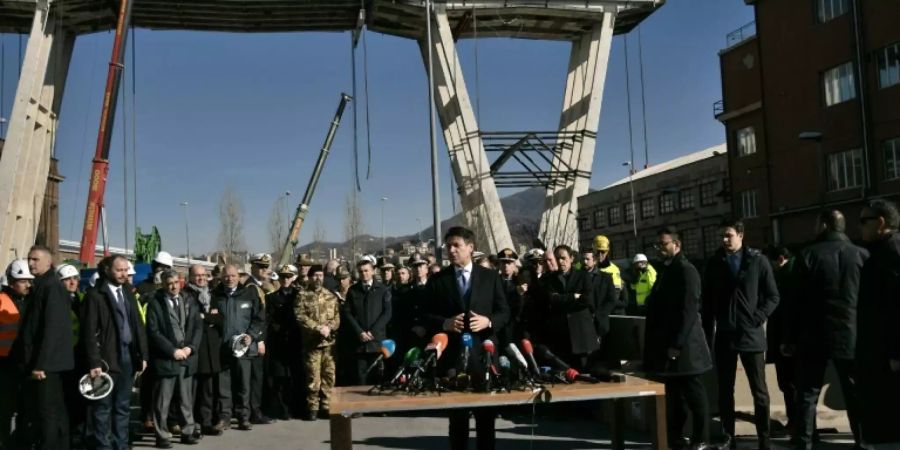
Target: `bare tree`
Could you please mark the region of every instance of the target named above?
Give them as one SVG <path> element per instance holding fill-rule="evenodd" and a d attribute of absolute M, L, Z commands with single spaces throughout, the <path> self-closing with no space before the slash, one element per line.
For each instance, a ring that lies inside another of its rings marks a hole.
<path fill-rule="evenodd" d="M 325 242 L 327 235 L 327 233 L 323 224 L 320 219 L 317 219 L 314 227 L 312 236 L 313 246 L 312 250 L 316 257 L 322 259 L 324 258 L 323 245 Z"/>
<path fill-rule="evenodd" d="M 278 196 L 273 205 L 269 215 L 268 224 L 269 242 L 271 249 L 273 261 L 280 261 L 283 248 L 288 235 L 290 224 L 285 213 L 285 204 L 287 200 L 285 196 Z"/>
<path fill-rule="evenodd" d="M 220 248 L 224 252 L 230 263 L 243 263 L 243 259 L 246 247 L 244 235 L 244 209 L 242 203 L 233 186 L 228 184 L 223 192 L 219 206 L 219 211 L 220 227 L 218 239 Z"/>
<path fill-rule="evenodd" d="M 348 258 L 351 262 L 355 262 L 356 256 L 361 250 L 360 236 L 364 233 L 364 229 L 362 212 L 359 203 L 358 192 L 352 188 L 347 197 L 345 207 L 345 237 L 350 249 L 350 254 Z"/>

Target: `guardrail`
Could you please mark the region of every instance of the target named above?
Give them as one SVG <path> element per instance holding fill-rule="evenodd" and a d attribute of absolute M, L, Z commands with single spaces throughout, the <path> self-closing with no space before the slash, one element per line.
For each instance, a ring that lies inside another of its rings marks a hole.
<path fill-rule="evenodd" d="M 731 32 L 726 35 L 726 48 L 729 48 L 738 44 L 756 35 L 756 26 L 755 21 L 752 21 Z"/>

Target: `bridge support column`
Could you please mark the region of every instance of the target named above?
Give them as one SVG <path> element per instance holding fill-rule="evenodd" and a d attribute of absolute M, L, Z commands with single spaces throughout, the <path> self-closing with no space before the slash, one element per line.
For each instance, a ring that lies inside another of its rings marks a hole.
<path fill-rule="evenodd" d="M 567 179 L 563 185 L 552 185 L 546 189 L 545 208 L 541 219 L 539 236 L 547 246 L 565 244 L 574 248 L 578 246 L 578 197 L 587 194 L 594 155 L 604 87 L 615 20 L 615 13 L 608 12 L 603 15 L 603 20 L 580 38 L 572 42 L 565 92 L 559 128 L 561 132 L 574 133 L 571 145 L 563 145 L 554 158 L 554 166 L 559 167 L 561 162 L 577 171 L 577 176 Z"/>
<path fill-rule="evenodd" d="M 443 7 L 437 7 L 432 28 L 434 95 L 437 111 L 442 128 L 467 225 L 475 232 L 477 239 L 476 249 L 488 253 L 495 253 L 506 247 L 513 248 L 512 240 L 495 184 L 490 172 L 490 167 L 466 86 L 447 15 Z M 427 70 L 432 70 L 428 66 L 428 43 L 421 39 L 419 43 Z"/>
<path fill-rule="evenodd" d="M 5 267 L 14 258 L 25 258 L 29 248 L 35 241 L 40 219 L 65 83 L 76 35 L 63 29 L 48 0 L 38 0 L 19 79 L 2 156 L 0 160 L 0 267 Z"/>

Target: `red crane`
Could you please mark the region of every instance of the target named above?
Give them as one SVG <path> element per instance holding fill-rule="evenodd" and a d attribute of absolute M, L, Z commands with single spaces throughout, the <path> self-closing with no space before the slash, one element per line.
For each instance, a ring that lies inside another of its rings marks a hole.
<path fill-rule="evenodd" d="M 100 119 L 96 150 L 92 165 L 80 252 L 80 260 L 87 266 L 93 265 L 99 222 L 100 211 L 104 205 L 104 196 L 108 173 L 110 145 L 119 89 L 123 71 L 128 28 L 131 18 L 132 0 L 121 0 L 118 15 L 111 58 L 109 66 Z"/>

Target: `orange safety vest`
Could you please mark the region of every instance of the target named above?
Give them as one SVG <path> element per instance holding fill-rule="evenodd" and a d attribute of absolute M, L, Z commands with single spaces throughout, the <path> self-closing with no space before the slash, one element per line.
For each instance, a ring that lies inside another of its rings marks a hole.
<path fill-rule="evenodd" d="M 0 357 L 7 357 L 17 336 L 19 324 L 20 313 L 13 300 L 6 292 L 0 292 Z"/>

